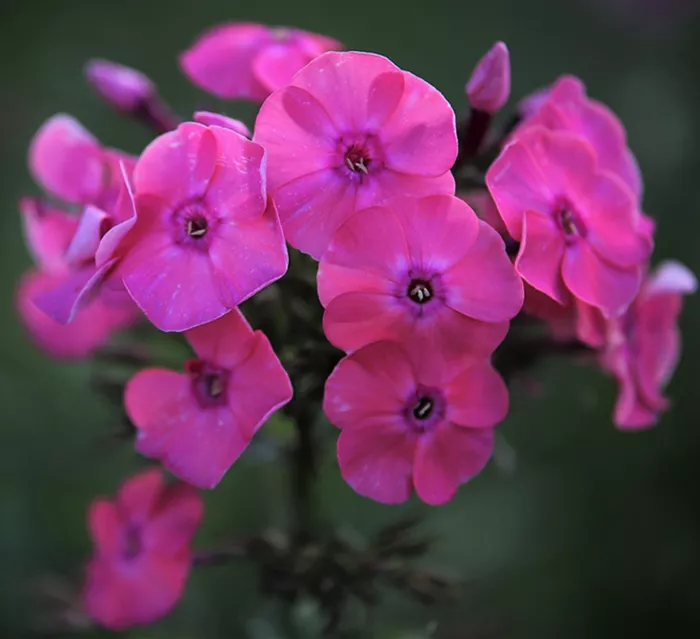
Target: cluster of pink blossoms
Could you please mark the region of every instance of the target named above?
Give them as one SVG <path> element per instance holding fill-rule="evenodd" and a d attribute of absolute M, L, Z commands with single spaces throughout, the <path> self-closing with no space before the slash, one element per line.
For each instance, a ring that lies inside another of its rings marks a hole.
<path fill-rule="evenodd" d="M 508 49 L 500 42 L 479 63 L 465 89 L 473 110 L 463 140 L 453 110 L 438 89 L 375 53 L 343 52 L 335 40 L 297 30 L 234 23 L 206 32 L 180 60 L 191 81 L 220 97 L 262 101 L 252 137 L 245 124 L 221 114 L 199 111 L 187 122 L 176 121 L 143 74 L 102 60 L 88 65 L 87 77 L 103 98 L 120 112 L 139 117 L 161 133 L 137 158 L 104 147 L 72 117 L 55 115 L 40 128 L 31 145 L 28 163 L 35 178 L 51 199 L 23 198 L 20 203 L 27 241 L 36 264 L 19 285 L 18 310 L 35 342 L 56 357 L 83 358 L 105 344 L 112 334 L 144 318 L 161 331 L 182 333 L 194 352 L 180 372 L 153 366 L 137 372 L 126 384 L 123 403 L 136 432 L 136 450 L 160 463 L 181 481 L 164 485 L 160 471 L 147 471 L 125 482 L 115 502 L 97 500 L 90 509 L 89 524 L 96 550 L 88 569 L 84 600 L 91 617 L 112 629 L 149 622 L 168 612 L 181 595 L 192 560 L 191 540 L 202 517 L 201 499 L 193 488 L 214 489 L 268 418 L 292 399 L 291 381 L 265 334 L 252 328 L 237 306 L 283 276 L 289 267 L 286 243 L 318 261 L 317 282 L 326 338 L 345 354 L 326 381 L 322 407 L 329 421 L 341 430 L 336 452 L 343 477 L 359 493 L 383 503 L 402 503 L 414 492 L 428 504 L 444 504 L 488 463 L 494 447 L 494 428 L 508 414 L 508 390 L 490 361 L 521 309 L 547 322 L 557 340 L 575 338 L 599 353 L 601 364 L 621 382 L 614 422 L 627 429 L 651 425 L 668 405 L 662 391 L 680 354 L 677 324 L 682 295 L 696 289 L 693 274 L 675 262 L 650 271 L 654 224 L 641 210 L 641 176 L 620 123 L 606 107 L 587 98 L 581 82 L 568 76 L 520 103 L 520 123 L 497 143 L 498 156 L 485 175 L 486 188 L 457 197 L 461 171 L 480 151 L 494 113 L 503 107 L 511 92 Z M 478 204 L 479 217 L 465 200 Z"/>

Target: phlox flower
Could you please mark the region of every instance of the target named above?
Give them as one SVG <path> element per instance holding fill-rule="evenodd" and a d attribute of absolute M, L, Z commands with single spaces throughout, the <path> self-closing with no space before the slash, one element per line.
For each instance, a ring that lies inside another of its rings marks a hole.
<path fill-rule="evenodd" d="M 296 72 L 313 59 L 326 51 L 342 49 L 342 44 L 328 37 L 293 28 L 275 27 L 252 23 L 228 23 L 214 27 L 201 35 L 191 48 L 181 55 L 180 64 L 187 77 L 197 86 L 221 98 L 262 101 L 271 93 L 289 83 Z"/>
<path fill-rule="evenodd" d="M 603 366 L 615 376 L 619 385 L 619 393 L 613 419 L 618 428 L 635 430 L 651 426 L 656 423 L 660 414 L 668 409 L 669 403 L 663 392 L 675 369 L 680 357 L 681 339 L 678 323 L 684 295 L 695 292 L 697 285 L 694 275 L 684 266 L 676 262 L 665 262 L 647 277 L 637 298 L 625 315 L 608 322 L 606 340 L 601 357 Z"/>
<path fill-rule="evenodd" d="M 419 196 L 454 193 L 454 180 L 450 172 L 457 155 L 455 115 L 448 102 L 435 88 L 410 73 L 401 70 L 384 57 L 375 54 L 352 52 L 331 52 L 318 57 L 299 72 L 288 86 L 270 96 L 262 106 L 255 125 L 254 139 L 265 147 L 268 153 L 268 175 L 270 191 L 278 207 L 286 238 L 292 246 L 319 260 L 337 228 L 354 212 L 376 205 L 396 194 Z"/>
<path fill-rule="evenodd" d="M 397 340 L 410 344 L 423 337 L 444 357 L 467 351 L 489 355 L 505 337 L 509 321 L 520 309 L 523 299 L 522 283 L 505 252 L 503 240 L 488 224 L 479 220 L 466 202 L 453 196 L 437 195 L 420 199 L 400 196 L 387 200 L 383 205 L 363 210 L 350 217 L 337 231 L 319 264 L 318 279 L 319 296 L 325 308 L 324 329 L 329 340 L 343 350 L 351 351 L 378 340 Z"/>
<path fill-rule="evenodd" d="M 329 420 L 341 430 L 337 445 L 338 460 L 343 477 L 356 492 L 383 503 L 398 503 L 408 500 L 414 488 L 420 499 L 430 504 L 442 504 L 453 498 L 459 486 L 481 472 L 492 454 L 495 425 L 505 418 L 508 408 L 508 393 L 504 383 L 485 358 L 465 357 L 447 360 L 418 343 L 405 346 L 392 342 L 382 341 L 368 345 L 341 360 L 326 382 L 323 409 Z"/>
<path fill-rule="evenodd" d="M 218 318 L 265 286 L 282 276 L 287 269 L 288 255 L 274 203 L 267 197 L 265 174 L 265 153 L 262 147 L 227 128 L 185 122 L 174 131 L 161 135 L 145 149 L 134 170 L 134 217 L 110 230 L 104 237 L 96 254 L 97 268 L 114 261 L 114 277 L 120 279 L 131 297 L 155 326 L 163 331 L 183 331 Z"/>
<path fill-rule="evenodd" d="M 150 469 L 133 476 L 122 485 L 114 500 L 99 498 L 92 503 L 88 515 L 88 527 L 94 546 L 93 555 L 88 564 L 83 593 L 83 601 L 88 614 L 98 623 L 112 630 L 122 630 L 132 626 L 152 623 L 172 610 L 183 593 L 191 565 L 191 543 L 203 517 L 203 502 L 195 489 L 180 482 L 165 485 L 160 470 Z"/>
<path fill-rule="evenodd" d="M 615 175 L 600 169 L 591 145 L 572 133 L 533 127 L 507 146 L 488 170 L 486 183 L 510 235 L 521 245 L 514 265 L 518 272 L 530 285 L 562 304 L 566 304 L 569 293 L 579 300 L 600 309 L 607 317 L 614 317 L 624 312 L 638 292 L 644 266 L 653 248 L 648 225 L 639 213 L 633 193 L 625 183 Z"/>
<path fill-rule="evenodd" d="M 200 488 L 213 488 L 249 444 L 254 435 L 271 414 L 289 401 L 293 395 L 290 380 L 263 333 L 252 330 L 240 312 L 236 309 L 220 319 L 187 331 L 184 335 L 196 353 L 196 357 L 186 362 L 184 374 L 164 369 L 151 368 L 138 372 L 126 385 L 124 399 L 126 411 L 138 431 L 136 446 L 138 451 L 146 456 L 158 459 L 176 476 Z"/>

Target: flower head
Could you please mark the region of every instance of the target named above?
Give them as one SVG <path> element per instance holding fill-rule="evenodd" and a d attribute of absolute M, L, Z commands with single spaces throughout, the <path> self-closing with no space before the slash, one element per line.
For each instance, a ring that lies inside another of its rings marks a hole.
<path fill-rule="evenodd" d="M 649 427 L 656 423 L 659 415 L 668 408 L 669 401 L 663 394 L 663 390 L 672 375 L 680 356 L 680 335 L 678 324 L 684 295 L 695 292 L 697 285 L 694 275 L 684 266 L 675 262 L 666 262 L 659 266 L 646 280 L 636 300 L 625 315 L 609 322 L 606 342 L 602 355 L 602 365 L 617 378 L 620 389 L 613 420 L 620 429 L 637 429 Z"/>
<path fill-rule="evenodd" d="M 481 222 L 465 202 L 453 196 L 437 195 L 421 199 L 399 196 L 386 201 L 384 205 L 363 210 L 350 217 L 336 233 L 320 263 L 318 275 L 319 296 L 325 308 L 324 329 L 329 340 L 341 349 L 351 351 L 378 340 L 397 340 L 409 343 L 426 336 L 433 347 L 446 358 L 452 353 L 468 351 L 489 355 L 506 335 L 509 321 L 521 308 L 523 296 L 522 283 L 505 252 L 503 240 L 485 222 Z"/>
<path fill-rule="evenodd" d="M 289 379 L 263 333 L 252 330 L 238 309 L 217 320 L 184 333 L 196 353 L 196 358 L 187 361 L 185 374 L 163 369 L 147 369 L 139 372 L 127 383 L 124 400 L 126 411 L 138 431 L 137 448 L 144 455 L 158 459 L 178 477 L 201 488 L 213 488 L 248 445 L 254 435 L 271 414 L 292 399 L 292 389 Z"/>
<path fill-rule="evenodd" d="M 267 198 L 265 176 L 265 155 L 262 147 L 227 128 L 187 123 L 159 137 L 144 151 L 134 170 L 135 198 L 135 217 L 107 233 L 97 254 L 98 265 L 116 260 L 115 274 L 121 279 L 131 297 L 155 326 L 164 331 L 182 331 L 218 318 L 268 284 L 282 276 L 288 267 L 287 251 L 274 204 Z"/>
<path fill-rule="evenodd" d="M 508 407 L 508 394 L 504 383 L 485 358 L 462 357 L 449 362 L 419 344 L 410 344 L 404 347 L 396 343 L 383 341 L 371 344 L 342 359 L 326 382 L 323 409 L 330 421 L 341 430 L 337 445 L 338 459 L 343 477 L 358 493 L 384 503 L 399 503 L 408 499 L 414 487 L 420 499 L 431 504 L 443 504 L 454 496 L 458 487 L 479 473 L 490 459 L 493 446 L 493 427 L 505 417 Z"/>
<path fill-rule="evenodd" d="M 454 179 L 449 171 L 458 155 L 454 112 L 443 96 L 432 85 L 397 67 L 383 56 L 355 52 L 339 53 L 331 52 L 318 57 L 298 73 L 290 85 L 275 93 L 263 104 L 256 122 L 254 138 L 268 150 L 268 176 L 271 193 L 278 207 L 286 238 L 291 245 L 319 259 L 337 228 L 355 211 L 379 204 L 389 197 L 399 194 L 421 196 L 454 192 Z"/>
<path fill-rule="evenodd" d="M 638 204 L 641 199 L 643 186 L 641 175 L 637 162 L 627 144 L 625 129 L 618 117 L 605 105 L 587 97 L 584 84 L 576 77 L 566 75 L 561 77 L 550 87 L 538 91 L 521 102 L 521 111 L 525 117 L 512 136 L 516 139 L 533 127 L 542 126 L 550 130 L 570 132 L 584 139 L 594 151 L 600 170 L 611 173 L 623 180 L 633 193 Z"/>
<path fill-rule="evenodd" d="M 499 41 L 482 57 L 476 66 L 465 89 L 470 104 L 475 109 L 492 114 L 500 110 L 506 103 L 510 94 L 511 82 L 511 76 L 509 52 L 505 43 Z"/>
<path fill-rule="evenodd" d="M 131 113 L 156 95 L 156 89 L 150 79 L 141 72 L 126 66 L 106 60 L 95 59 L 88 62 L 85 69 L 87 79 L 100 96 L 109 104 L 121 112 Z"/>
<path fill-rule="evenodd" d="M 151 623 L 170 612 L 182 595 L 191 565 L 191 542 L 203 517 L 203 504 L 201 498 L 193 488 L 182 483 L 164 484 L 161 471 L 147 470 L 132 477 L 123 484 L 114 500 L 102 498 L 93 502 L 88 513 L 88 527 L 94 546 L 94 553 L 88 564 L 83 599 L 86 610 L 95 621 L 112 630 L 121 630 L 131 626 Z"/>
<path fill-rule="evenodd" d="M 633 193 L 625 183 L 613 174 L 599 169 L 592 146 L 574 134 L 534 127 L 507 146 L 487 172 L 487 185 L 510 234 L 521 245 L 515 263 L 519 273 L 530 285 L 563 305 L 567 302 L 569 292 L 579 300 L 598 308 L 608 317 L 615 317 L 625 311 L 639 290 L 643 267 L 653 248 L 648 227 L 638 210 Z"/>
<path fill-rule="evenodd" d="M 274 27 L 251 23 L 230 23 L 217 26 L 203 33 L 191 48 L 184 52 L 180 58 L 181 67 L 190 80 L 199 87 L 221 98 L 261 101 L 274 91 L 288 84 L 296 72 L 316 57 L 327 51 L 342 49 L 342 44 L 328 37 L 292 28 Z"/>

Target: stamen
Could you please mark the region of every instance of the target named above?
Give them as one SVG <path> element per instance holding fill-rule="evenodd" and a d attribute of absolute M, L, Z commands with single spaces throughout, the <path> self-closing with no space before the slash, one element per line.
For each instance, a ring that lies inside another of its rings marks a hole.
<path fill-rule="evenodd" d="M 188 219 L 186 223 L 186 231 L 189 236 L 195 238 L 201 238 L 206 234 L 208 229 L 207 225 L 206 220 L 202 219 Z"/>
<path fill-rule="evenodd" d="M 432 399 L 428 397 L 420 397 L 416 403 L 413 409 L 413 414 L 416 419 L 421 420 L 427 419 L 430 415 L 434 407 L 434 403 Z"/>
<path fill-rule="evenodd" d="M 433 296 L 433 292 L 429 282 L 422 280 L 414 280 L 409 284 L 408 293 L 409 298 L 416 303 L 423 304 L 429 301 Z"/>

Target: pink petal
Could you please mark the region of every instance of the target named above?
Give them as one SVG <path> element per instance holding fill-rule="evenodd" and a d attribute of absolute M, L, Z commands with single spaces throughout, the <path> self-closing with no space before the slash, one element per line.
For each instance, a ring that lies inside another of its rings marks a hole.
<path fill-rule="evenodd" d="M 229 370 L 234 369 L 249 357 L 255 344 L 254 333 L 248 322 L 238 308 L 234 308 L 227 314 L 215 321 L 198 326 L 189 330 L 185 334 L 186 339 L 199 358 Z"/>
<path fill-rule="evenodd" d="M 354 290 L 364 290 L 355 288 L 365 280 L 372 290 L 388 292 L 404 277 L 410 265 L 409 252 L 403 227 L 400 221 L 388 207 L 376 207 L 360 211 L 353 215 L 336 231 L 328 248 L 321 259 L 318 272 L 318 284 L 320 300 L 325 307 L 335 296 Z"/>
<path fill-rule="evenodd" d="M 463 361 L 460 373 L 449 382 L 445 392 L 447 403 L 446 420 L 460 427 L 485 428 L 492 428 L 506 417 L 509 405 L 508 390 L 503 380 L 486 359 L 469 358 Z"/>
<path fill-rule="evenodd" d="M 87 205 L 83 211 L 77 228 L 65 255 L 66 261 L 76 268 L 94 261 L 95 255 L 101 239 L 111 225 L 111 216 L 95 206 Z"/>
<path fill-rule="evenodd" d="M 585 242 L 581 241 L 567 247 L 564 258 L 562 273 L 565 284 L 574 295 L 582 301 L 599 308 L 606 317 L 616 317 L 627 309 L 639 290 L 641 281 L 641 269 L 620 269 L 599 258 Z"/>
<path fill-rule="evenodd" d="M 164 489 L 151 519 L 143 532 L 144 536 L 143 543 L 145 548 L 165 555 L 180 553 L 188 550 L 194 536 L 204 517 L 204 506 L 202 498 L 193 487 L 181 482 L 168 484 Z"/>
<path fill-rule="evenodd" d="M 357 351 L 341 360 L 326 382 L 323 405 L 323 409 L 330 422 L 340 428 L 351 427 L 364 419 L 397 415 L 401 412 L 406 399 L 415 389 L 415 374 L 412 363 L 407 354 L 400 345 L 390 342 L 376 342 Z"/>
<path fill-rule="evenodd" d="M 521 241 L 524 215 L 526 210 L 532 210 L 547 214 L 552 207 L 555 195 L 550 191 L 548 179 L 541 171 L 531 154 L 521 142 L 515 142 L 505 148 L 487 171 L 486 182 L 490 192 L 510 235 L 517 241 Z"/>
<path fill-rule="evenodd" d="M 620 349 L 613 364 L 613 372 L 618 380 L 619 391 L 613 414 L 613 420 L 616 426 L 623 430 L 639 430 L 648 428 L 656 424 L 659 416 L 657 411 L 646 405 L 640 398 L 637 386 L 633 377 L 627 360 L 626 349 Z"/>
<path fill-rule="evenodd" d="M 249 139 L 253 136 L 246 124 L 239 120 L 217 113 L 206 111 L 198 111 L 193 114 L 193 120 L 206 126 L 218 126 L 229 129 Z"/>
<path fill-rule="evenodd" d="M 79 310 L 94 300 L 97 292 L 106 274 L 104 270 L 98 271 L 92 266 L 88 266 L 80 270 L 70 273 L 59 280 L 54 288 L 46 290 L 37 295 L 33 301 L 44 313 L 54 321 L 64 325 L 70 323 L 75 317 Z"/>
<path fill-rule="evenodd" d="M 158 197 L 174 206 L 202 196 L 206 190 L 214 171 L 217 160 L 217 141 L 210 129 L 196 123 L 183 123 L 175 130 L 159 136 L 144 150 L 134 170 L 134 182 L 135 190 L 138 195 L 146 194 Z"/>
<path fill-rule="evenodd" d="M 310 92 L 295 86 L 289 86 L 277 92 L 264 102 L 258 114 L 255 127 L 254 140 L 259 143 L 267 150 L 269 187 L 273 191 L 296 179 L 324 169 L 329 169 L 337 163 L 336 142 L 338 134 L 327 112 L 317 99 Z"/>
<path fill-rule="evenodd" d="M 300 49 L 288 43 L 274 43 L 263 48 L 252 60 L 252 72 L 255 79 L 270 93 L 288 85 L 296 73 L 309 62 L 309 57 Z"/>
<path fill-rule="evenodd" d="M 77 120 L 63 113 L 53 116 L 41 126 L 31 143 L 29 151 L 29 165 L 34 178 L 44 189 L 67 202 L 87 204 L 93 201 L 99 194 L 102 188 L 103 172 L 100 144 Z"/>
<path fill-rule="evenodd" d="M 576 337 L 584 343 L 594 348 L 600 348 L 604 346 L 607 332 L 607 321 L 598 308 L 578 301 L 575 306 L 576 318 Z"/>
<path fill-rule="evenodd" d="M 203 33 L 189 50 L 185 51 L 180 57 L 181 68 L 190 80 L 199 87 L 221 98 L 263 101 L 270 92 L 256 79 L 252 71 L 253 60 L 260 50 L 272 41 L 272 35 L 269 28 L 263 25 L 248 23 L 231 23 L 217 26 Z"/>
<path fill-rule="evenodd" d="M 458 148 L 455 117 L 453 109 L 443 95 L 430 84 L 408 72 L 403 72 L 405 84 L 403 96 L 393 115 L 381 129 L 380 137 L 384 145 L 387 167 L 394 171 L 415 175 L 438 177 L 450 169 L 455 164 Z"/>
<path fill-rule="evenodd" d="M 466 86 L 466 92 L 470 103 L 473 108 L 492 114 L 500 110 L 506 103 L 510 93 L 511 77 L 509 53 L 506 44 L 499 41 L 479 60 Z"/>
<path fill-rule="evenodd" d="M 214 126 L 209 129 L 216 141 L 216 165 L 206 192 L 206 201 L 222 219 L 259 219 L 265 209 L 267 198 L 264 170 L 264 160 L 265 152 L 263 147 L 226 128 Z"/>
<path fill-rule="evenodd" d="M 552 217 L 535 211 L 525 211 L 523 230 L 523 240 L 515 264 L 518 274 L 534 288 L 561 304 L 566 304 L 568 297 L 568 293 L 562 279 L 562 265 L 566 248 L 565 240 L 561 231 Z"/>
<path fill-rule="evenodd" d="M 349 181 L 340 179 L 331 171 L 322 170 L 310 175 L 299 178 L 285 185 L 275 193 L 274 198 L 279 211 L 285 237 L 290 245 L 318 260 L 323 254 L 336 230 L 355 210 L 355 186 Z"/>
<path fill-rule="evenodd" d="M 59 274 L 64 273 L 67 267 L 65 261 L 65 253 L 70 243 L 78 224 L 78 218 L 72 215 L 41 201 L 37 198 L 24 197 L 20 201 L 19 205 L 22 216 L 25 240 L 35 262 L 43 271 Z"/>
<path fill-rule="evenodd" d="M 494 437 L 492 429 L 473 430 L 456 426 L 445 421 L 432 433 L 427 434 L 419 439 L 416 451 L 414 474 L 414 485 L 419 498 L 431 505 L 440 505 L 449 501 L 454 497 L 459 486 L 479 474 L 488 462 L 492 454 Z"/>
<path fill-rule="evenodd" d="M 443 195 L 436 195 L 420 199 L 398 196 L 386 202 L 385 206 L 395 212 L 404 230 L 412 262 L 427 270 L 441 273 L 446 271 L 462 259 L 470 251 L 479 234 L 479 220 L 467 203 L 453 196 Z"/>
<path fill-rule="evenodd" d="M 367 128 L 371 130 L 379 130 L 383 128 L 395 112 L 402 99 L 406 86 L 405 74 L 397 71 L 383 72 L 374 78 L 369 89 L 367 108 Z"/>
<path fill-rule="evenodd" d="M 337 445 L 338 461 L 344 480 L 359 494 L 385 504 L 397 504 L 405 501 L 410 497 L 412 490 L 412 472 L 416 438 L 412 433 L 408 432 L 398 417 L 388 417 L 367 428 L 347 428 L 341 432 Z"/>
<path fill-rule="evenodd" d="M 451 308 L 471 318 L 487 322 L 501 322 L 509 320 L 519 312 L 522 306 L 524 293 L 522 283 L 505 252 L 505 246 L 501 237 L 486 222 L 478 221 L 478 236 L 462 259 L 443 274 L 443 282 L 447 291 L 446 304 Z"/>
<path fill-rule="evenodd" d="M 232 308 L 284 275 L 288 266 L 288 255 L 284 237 L 273 201 L 270 197 L 264 215 L 258 219 L 242 220 L 230 219 L 221 221 L 213 234 L 209 249 L 209 259 L 219 301 L 228 308 Z"/>
<path fill-rule="evenodd" d="M 144 522 L 149 519 L 153 510 L 157 503 L 164 485 L 162 470 L 155 468 L 149 468 L 131 477 L 124 482 L 118 491 L 117 500 L 123 518 L 133 522 Z"/>
<path fill-rule="evenodd" d="M 105 499 L 96 499 L 90 506 L 88 513 L 88 527 L 91 538 L 98 552 L 103 555 L 114 555 L 118 554 L 121 548 L 123 522 L 116 506 L 114 503 Z"/>

